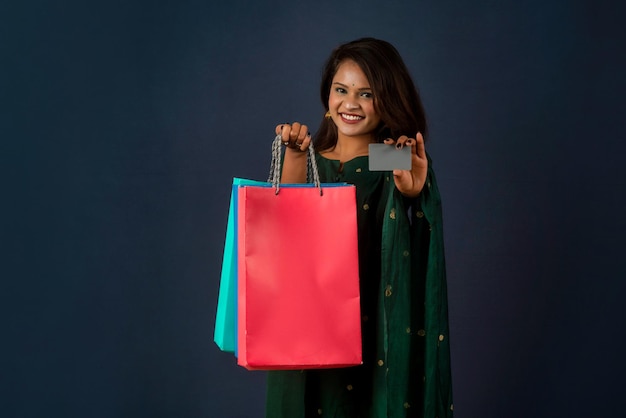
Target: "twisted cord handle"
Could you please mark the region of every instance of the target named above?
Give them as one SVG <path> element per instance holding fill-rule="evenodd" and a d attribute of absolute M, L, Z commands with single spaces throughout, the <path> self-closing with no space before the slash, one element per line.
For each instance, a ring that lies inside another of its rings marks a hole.
<path fill-rule="evenodd" d="M 270 182 L 275 189 L 275 193 L 278 194 L 280 187 L 281 161 L 281 153 L 282 137 L 279 133 L 275 138 L 272 144 L 272 157 L 268 179 L 267 181 Z M 312 142 L 308 145 L 307 168 L 307 182 L 312 183 L 319 189 L 321 195 L 323 194 L 319 177 L 319 173 L 315 157 L 315 153 Z"/>

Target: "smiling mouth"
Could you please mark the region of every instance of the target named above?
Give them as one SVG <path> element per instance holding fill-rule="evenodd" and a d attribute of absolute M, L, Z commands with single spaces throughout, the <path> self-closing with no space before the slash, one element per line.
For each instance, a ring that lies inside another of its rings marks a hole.
<path fill-rule="evenodd" d="M 347 120 L 352 121 L 357 121 L 365 118 L 363 116 L 341 113 L 341 117 Z"/>

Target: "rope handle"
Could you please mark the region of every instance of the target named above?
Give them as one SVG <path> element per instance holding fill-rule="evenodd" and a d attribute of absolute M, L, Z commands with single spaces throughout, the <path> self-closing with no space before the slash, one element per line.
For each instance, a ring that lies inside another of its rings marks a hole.
<path fill-rule="evenodd" d="M 277 134 L 272 144 L 272 157 L 268 179 L 267 181 L 270 182 L 275 189 L 275 194 L 278 195 L 280 188 L 281 162 L 281 152 L 282 138 L 281 134 Z M 307 183 L 312 183 L 320 190 L 320 197 L 323 193 L 319 177 L 319 173 L 315 157 L 315 153 L 312 142 L 308 145 L 307 168 Z"/>

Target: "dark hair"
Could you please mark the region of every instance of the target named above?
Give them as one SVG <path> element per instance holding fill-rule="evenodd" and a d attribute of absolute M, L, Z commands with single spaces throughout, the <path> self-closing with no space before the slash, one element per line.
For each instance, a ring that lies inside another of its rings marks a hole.
<path fill-rule="evenodd" d="M 361 68 L 368 80 L 374 96 L 374 108 L 381 118 L 381 122 L 376 135 L 376 141 L 381 142 L 387 138 L 397 138 L 402 135 L 413 137 L 418 132 L 427 138 L 427 127 L 424 109 L 419 94 L 407 68 L 395 47 L 386 41 L 370 38 L 363 38 L 341 45 L 335 48 L 326 62 L 323 71 L 320 90 L 322 103 L 326 111 L 328 111 L 328 102 L 332 81 L 341 63 L 346 60 L 352 60 Z M 337 127 L 331 119 L 323 118 L 315 138 L 316 147 L 320 152 L 336 146 L 337 136 Z"/>

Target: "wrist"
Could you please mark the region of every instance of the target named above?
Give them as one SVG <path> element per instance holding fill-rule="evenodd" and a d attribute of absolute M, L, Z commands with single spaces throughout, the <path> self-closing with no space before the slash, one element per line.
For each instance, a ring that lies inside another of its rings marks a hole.
<path fill-rule="evenodd" d="M 285 147 L 285 157 L 289 156 L 290 159 L 304 159 L 306 160 L 308 152 L 293 148 L 289 147 Z"/>
<path fill-rule="evenodd" d="M 419 197 L 421 193 L 421 191 L 417 191 L 419 192 L 411 193 L 400 192 L 403 197 L 409 199 L 415 199 Z"/>

